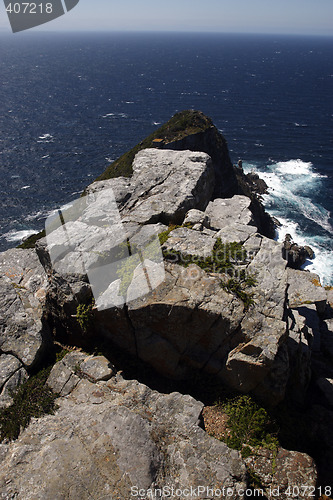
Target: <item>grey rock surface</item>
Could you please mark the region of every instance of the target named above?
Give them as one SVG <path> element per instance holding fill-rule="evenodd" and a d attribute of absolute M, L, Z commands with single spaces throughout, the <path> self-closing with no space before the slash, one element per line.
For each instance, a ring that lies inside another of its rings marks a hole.
<path fill-rule="evenodd" d="M 218 484 L 233 489 L 232 500 L 244 498 L 236 492 L 246 487 L 245 467 L 237 452 L 229 449 L 225 444 L 210 437 L 198 426 L 203 405 L 191 397 L 176 393 L 162 395 L 135 381 L 127 381 L 118 376 L 107 381 L 94 383 L 82 378 L 68 396 L 57 399 L 58 409 L 54 415 L 33 420 L 27 428 L 14 443 L 0 445 L 1 468 L 0 473 L 0 493 L 2 498 L 33 499 L 88 499 L 92 498 L 127 499 L 131 497 L 131 490 L 170 487 L 183 489 L 203 485 L 216 488 Z M 198 498 L 214 498 L 202 493 Z"/>
<path fill-rule="evenodd" d="M 170 234 L 169 238 L 163 246 L 164 249 L 170 252 L 172 251 L 179 252 L 185 257 L 190 255 L 197 256 L 202 259 L 211 256 L 213 252 L 213 248 L 217 238 L 214 238 L 201 232 L 184 227 L 173 230 Z"/>
<path fill-rule="evenodd" d="M 94 313 L 94 331 L 151 365 L 164 375 L 174 378 L 190 378 L 195 370 L 213 373 L 235 390 L 254 393 L 268 404 L 275 404 L 283 399 L 292 372 L 290 364 L 305 363 L 303 375 L 299 378 L 306 385 L 308 380 L 309 362 L 301 347 L 299 323 L 291 332 L 298 347 L 294 349 L 292 339 L 288 339 L 289 326 L 287 319 L 289 308 L 310 301 L 320 308 L 326 306 L 326 292 L 312 283 L 308 273 L 286 269 L 287 264 L 282 255 L 282 245 L 257 233 L 252 212 L 254 200 L 242 195 L 235 195 L 229 199 L 211 199 L 214 188 L 214 172 L 208 154 L 195 152 L 146 149 L 137 154 L 133 163 L 133 176 L 129 179 L 112 179 L 94 184 L 87 189 L 88 197 L 78 202 L 76 220 L 69 225 L 69 231 L 83 235 L 77 249 L 71 250 L 62 260 L 63 267 L 53 279 L 53 287 L 50 292 L 50 301 L 59 307 L 52 312 L 66 332 L 80 334 L 75 317 L 77 305 L 89 302 L 89 288 L 80 269 L 75 269 L 83 250 L 88 249 L 89 257 L 85 264 L 94 268 L 94 282 L 102 283 L 101 287 L 92 286 L 99 310 Z M 149 261 L 144 269 L 139 260 L 130 277 L 131 282 L 124 292 L 121 274 L 116 273 L 110 281 L 103 263 L 111 259 L 113 249 L 117 249 L 121 241 L 120 226 L 128 241 L 128 247 L 137 244 L 143 248 L 147 239 L 166 229 L 165 223 L 180 223 L 184 221 L 194 225 L 193 229 L 182 227 L 171 231 L 163 250 L 178 252 L 185 260 L 188 255 L 196 256 L 190 266 L 186 269 L 171 262 L 166 266 L 162 279 L 158 280 L 158 262 Z M 195 265 L 212 253 L 217 237 L 224 242 L 236 241 L 244 244 L 247 255 L 229 271 L 237 276 L 242 272 L 255 281 L 252 285 L 241 285 L 249 300 L 247 304 L 227 284 L 230 277 L 211 272 L 207 274 Z M 55 254 L 61 253 L 58 248 L 62 238 L 55 237 Z M 65 275 L 63 270 L 73 262 L 72 274 Z M 47 259 L 41 243 L 39 249 L 43 262 Z M 106 227 L 109 218 L 113 222 Z M 302 285 L 299 292 L 298 279 Z M 298 293 L 304 294 L 300 301 Z M 111 300 L 116 295 L 119 301 Z"/>
<path fill-rule="evenodd" d="M 226 226 L 218 232 L 216 236 L 221 239 L 221 243 L 230 243 L 235 242 L 244 243 L 253 235 L 257 232 L 257 228 L 251 225 L 246 225 L 238 223 L 234 223 Z"/>
<path fill-rule="evenodd" d="M 288 269 L 288 279 L 290 284 L 288 294 L 290 307 L 294 308 L 309 304 L 315 304 L 318 312 L 323 313 L 325 309 L 327 301 L 327 295 L 325 289 L 321 286 L 319 277 L 316 274 L 293 269 Z"/>
<path fill-rule="evenodd" d="M 288 500 L 292 491 L 296 493 L 299 489 L 302 493 L 303 500 L 311 500 L 313 497 L 311 493 L 317 487 L 317 473 L 314 461 L 307 455 L 299 452 L 286 450 L 280 447 L 275 457 L 273 452 L 266 449 L 259 449 L 256 454 L 245 459 L 247 465 L 257 476 L 260 480 L 261 486 L 265 495 L 268 500 L 272 500 L 276 498 L 283 500 Z M 261 489 L 258 485 L 257 490 Z"/>
<path fill-rule="evenodd" d="M 133 175 L 130 188 L 132 194 L 124 207 L 123 213 L 129 220 L 143 224 L 160 222 L 165 223 L 181 223 L 189 210 L 195 208 L 201 210 L 205 208 L 212 195 L 215 182 L 213 166 L 209 156 L 205 153 L 186 151 L 179 151 L 147 149 L 137 154 L 133 163 Z"/>
<path fill-rule="evenodd" d="M 21 383 L 29 377 L 21 362 L 15 357 L 9 354 L 1 354 L 0 357 L 0 409 L 10 406 L 12 402 L 11 391 L 21 384 Z"/>
<path fill-rule="evenodd" d="M 103 356 L 89 356 L 82 352 L 78 351 L 71 351 L 62 360 L 54 365 L 48 378 L 47 383 L 52 390 L 57 394 L 64 396 L 68 395 L 80 381 L 80 378 L 85 378 L 93 382 L 109 380 L 115 373 L 115 369 L 107 359 Z"/>
<path fill-rule="evenodd" d="M 36 364 L 40 360 L 49 339 L 49 330 L 44 317 L 45 312 L 44 308 L 48 286 L 47 276 L 37 257 L 36 253 L 32 250 L 13 249 L 0 254 L 0 351 L 11 354 L 18 358 L 25 367 L 30 367 Z"/>
<path fill-rule="evenodd" d="M 209 203 L 205 211 L 205 220 L 208 227 L 215 230 L 219 230 L 236 223 L 244 225 L 254 225 L 253 219 L 253 215 L 250 209 L 251 201 L 247 196 L 239 195 L 235 195 L 229 199 L 221 199 L 217 198 Z"/>

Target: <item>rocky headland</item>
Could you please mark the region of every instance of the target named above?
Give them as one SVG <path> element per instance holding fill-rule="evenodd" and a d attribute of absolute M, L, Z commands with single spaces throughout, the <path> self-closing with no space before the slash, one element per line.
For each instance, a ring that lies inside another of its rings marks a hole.
<path fill-rule="evenodd" d="M 8 250 L 0 255 L 0 405 L 1 455 L 0 496 L 7 499 L 112 499 L 149 498 L 148 490 L 170 488 L 181 491 L 202 486 L 217 490 L 229 488 L 228 498 L 247 498 L 254 489 L 262 489 L 264 498 L 277 498 L 273 491 L 279 488 L 279 499 L 289 499 L 291 487 L 308 487 L 298 498 L 310 499 L 330 492 L 333 464 L 333 347 L 332 290 L 323 288 L 317 275 L 299 269 L 305 258 L 313 257 L 311 249 L 294 244 L 288 236 L 283 244 L 274 241 L 275 225 L 261 203 L 259 195 L 266 188 L 255 175 L 245 176 L 241 166 L 231 164 L 227 143 L 208 117 L 199 112 L 187 111 L 177 115 L 109 167 L 67 211 L 47 222 L 46 231 L 31 247 Z M 20 412 L 15 391 L 24 391 L 27 384 L 42 373 L 47 394 L 53 411 L 43 416 L 37 412 L 16 433 L 7 422 Z M 246 439 L 231 435 L 234 415 L 229 407 L 237 404 L 248 412 L 253 411 L 267 431 L 248 430 Z M 193 498 L 215 498 L 206 489 Z"/>

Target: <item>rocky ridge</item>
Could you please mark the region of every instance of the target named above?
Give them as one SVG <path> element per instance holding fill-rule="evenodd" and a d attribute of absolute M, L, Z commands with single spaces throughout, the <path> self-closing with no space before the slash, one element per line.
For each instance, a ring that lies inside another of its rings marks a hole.
<path fill-rule="evenodd" d="M 100 180 L 88 187 L 86 193 L 60 221 L 53 220 L 46 237 L 37 243 L 36 250 L 9 250 L 1 255 L 0 405 L 8 406 L 11 402 L 9 389 L 19 385 L 41 361 L 51 344 L 51 333 L 66 343 L 86 346 L 101 338 L 139 358 L 164 376 L 182 380 L 190 379 L 197 374 L 213 376 L 230 389 L 251 394 L 269 407 L 288 397 L 302 406 L 312 385 L 317 383 L 324 395 L 323 412 L 331 411 L 330 388 L 331 375 L 327 363 L 313 364 L 323 351 L 329 358 L 332 330 L 330 320 L 323 323 L 322 318 L 330 314 L 327 293 L 321 286 L 317 276 L 287 267 L 282 245 L 261 234 L 263 225 L 270 227 L 259 200 L 252 194 L 244 195 L 230 161 L 217 154 L 226 143 L 220 139 L 211 156 L 199 146 L 197 151 L 183 149 L 212 143 L 215 132 L 209 128 L 178 139 L 177 146 L 166 149 L 168 143 L 137 152 L 133 162 L 131 177 L 119 177 Z M 127 498 L 130 486 L 138 482 L 145 488 L 157 485 L 222 484 L 232 487 L 235 493 L 248 484 L 244 463 L 237 453 L 206 435 L 197 425 L 203 405 L 188 396 L 159 394 L 135 381 L 125 381 L 106 360 L 90 358 L 82 354 L 72 354 L 56 365 L 50 374 L 49 385 L 60 395 L 57 413 L 32 422 L 16 443 L 0 445 L 4 473 L 0 477 L 0 490 L 5 498 L 71 498 L 80 490 L 82 498 L 101 498 Z M 137 266 L 110 275 L 110 267 L 120 251 L 121 257 L 132 258 Z M 144 460 L 134 464 L 129 457 L 130 443 L 137 433 L 137 446 L 145 446 Z M 68 477 L 58 494 L 54 477 L 83 466 L 84 475 Z M 34 465 L 32 488 L 22 480 L 28 472 L 19 458 L 23 452 Z M 136 262 L 135 253 L 142 253 L 152 242 L 155 252 Z M 78 308 L 83 305 L 89 313 L 84 324 L 78 320 Z M 63 459 L 71 444 L 77 450 L 71 454 L 73 465 Z M 156 252 L 157 234 L 161 241 L 164 260 Z M 99 284 L 98 293 L 92 284 L 97 275 Z M 52 478 L 49 464 L 57 464 Z M 39 473 L 42 462 L 45 478 L 41 479 Z M 159 275 L 163 262 L 163 280 Z M 91 476 L 97 467 L 96 480 Z M 88 442 L 90 448 L 83 461 Z M 224 191 L 229 198 L 219 196 Z M 15 467 L 15 479 L 10 472 Z"/>

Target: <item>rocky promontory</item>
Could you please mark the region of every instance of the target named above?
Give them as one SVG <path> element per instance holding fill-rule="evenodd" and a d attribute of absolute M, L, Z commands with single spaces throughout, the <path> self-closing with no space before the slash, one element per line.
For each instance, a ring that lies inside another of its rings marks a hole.
<path fill-rule="evenodd" d="M 233 498 L 246 498 L 244 491 L 253 487 L 254 475 L 269 499 L 269 489 L 284 484 L 279 498 L 287 498 L 288 486 L 328 484 L 333 460 L 333 438 L 328 425 L 333 410 L 332 313 L 329 295 L 316 275 L 298 269 L 295 246 L 274 242 L 274 223 L 261 204 L 255 182 L 230 162 L 227 143 L 210 120 L 198 111 L 181 112 L 109 167 L 68 210 L 46 220 L 46 236 L 38 240 L 35 248 L 9 250 L 0 255 L 1 307 L 0 352 L 0 407 L 5 411 L 16 401 L 12 389 L 22 386 L 49 362 L 58 345 L 65 346 L 68 353 L 51 368 L 46 384 L 57 396 L 54 414 L 33 419 L 16 441 L 0 444 L 1 461 L 0 490 L 3 498 L 118 498 L 127 500 L 135 489 L 185 488 L 202 486 L 231 488 Z M 257 445 L 246 459 L 241 448 L 234 449 L 207 434 L 202 411 L 206 394 L 193 394 L 193 380 L 219 387 L 218 397 L 247 395 L 273 415 L 283 407 L 295 415 L 306 414 L 311 430 L 293 448 L 284 440 L 274 449 L 272 463 L 278 461 L 279 480 L 267 471 L 265 446 Z M 140 382 L 125 376 L 128 363 L 141 365 L 151 377 L 169 382 L 176 391 L 160 393 L 149 376 Z M 97 344 L 107 346 L 105 352 L 91 354 Z M 321 436 L 321 450 L 310 444 Z M 214 498 L 203 491 L 199 498 Z M 312 458 L 299 452 L 312 453 Z M 184 386 L 192 395 L 185 395 Z"/>

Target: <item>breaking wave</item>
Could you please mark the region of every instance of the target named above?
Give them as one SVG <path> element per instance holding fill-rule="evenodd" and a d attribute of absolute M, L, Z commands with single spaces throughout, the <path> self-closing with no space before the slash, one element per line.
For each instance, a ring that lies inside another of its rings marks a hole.
<path fill-rule="evenodd" d="M 263 196 L 263 202 L 268 212 L 279 220 L 281 224 L 277 231 L 277 239 L 282 242 L 288 232 L 296 243 L 311 246 L 315 253 L 315 258 L 304 265 L 306 269 L 319 275 L 324 285 L 333 285 L 333 245 L 332 241 L 333 229 L 331 222 L 332 214 L 322 206 L 318 199 L 318 194 L 325 192 L 324 184 L 326 176 L 317 172 L 311 162 L 305 162 L 299 159 L 280 162 L 272 162 L 268 165 L 262 166 L 243 162 L 244 172 L 256 171 L 268 186 L 268 193 Z"/>

